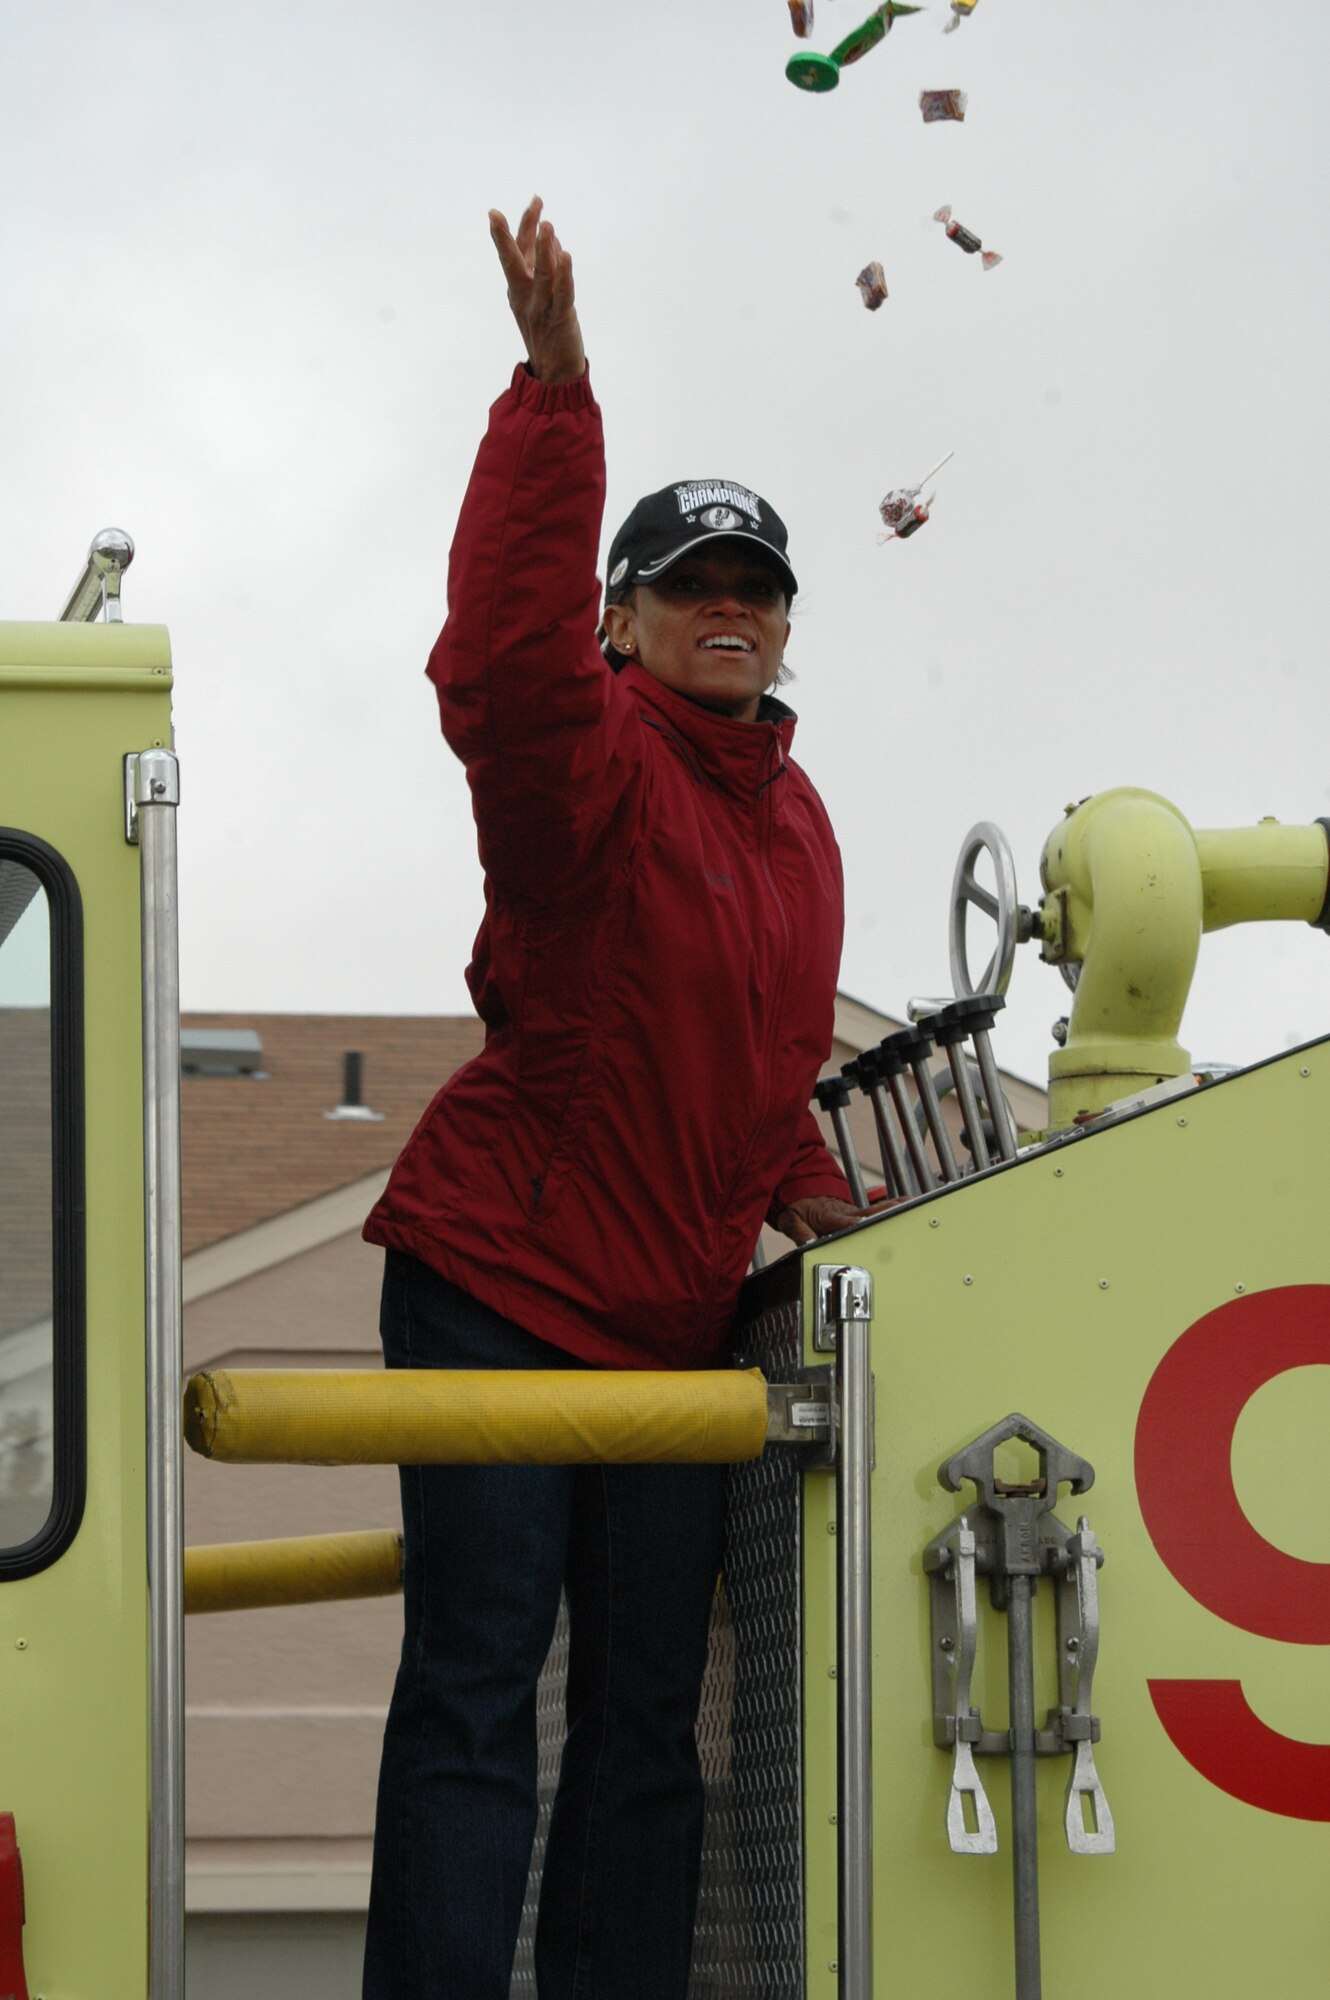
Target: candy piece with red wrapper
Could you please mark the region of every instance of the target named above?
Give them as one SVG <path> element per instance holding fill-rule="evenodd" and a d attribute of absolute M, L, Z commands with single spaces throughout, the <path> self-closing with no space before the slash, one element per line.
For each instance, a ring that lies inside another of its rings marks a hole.
<path fill-rule="evenodd" d="M 880 503 L 879 510 L 888 533 L 878 539 L 885 541 L 908 538 L 927 522 L 934 496 L 933 492 L 921 499 L 924 487 L 955 453 L 950 451 L 916 486 L 890 490 Z"/>
<path fill-rule="evenodd" d="M 25 1917 L 22 1864 L 17 1842 L 14 1815 L 0 1812 L 0 1994 L 7 2000 L 29 2000 L 23 1961 L 22 1934 Z"/>
<path fill-rule="evenodd" d="M 865 307 L 871 311 L 877 311 L 889 295 L 881 262 L 874 261 L 865 266 L 855 281 L 861 293 Z"/>
<path fill-rule="evenodd" d="M 807 38 L 812 28 L 814 15 L 813 0 L 788 0 L 792 26 L 794 34 L 801 39 Z"/>
<path fill-rule="evenodd" d="M 1002 261 L 1001 254 L 990 251 L 983 251 L 981 239 L 953 218 L 950 206 L 945 205 L 934 212 L 933 219 L 944 224 L 946 235 L 969 255 L 982 251 L 981 264 L 985 270 L 990 270 Z"/>

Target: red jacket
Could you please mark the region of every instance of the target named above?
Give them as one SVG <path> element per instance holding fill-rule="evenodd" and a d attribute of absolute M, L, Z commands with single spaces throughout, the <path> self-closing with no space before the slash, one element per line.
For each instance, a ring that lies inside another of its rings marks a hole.
<path fill-rule="evenodd" d="M 447 1081 L 418 1124 L 364 1230 L 369 1241 L 408 1252 L 528 1331 L 596 1364 L 648 1367 L 704 1366 L 717 1359 L 763 1219 L 800 1195 L 849 1193 L 807 1106 L 830 1045 L 843 916 L 840 859 L 821 800 L 788 755 L 795 717 L 774 701 L 755 724 L 719 716 L 690 703 L 633 663 L 611 673 L 596 644 L 599 598 L 596 564 L 604 494 L 602 428 L 589 383 L 541 385 L 522 368 L 492 410 L 450 552 L 448 618 L 430 661 L 447 740 L 467 767 L 486 878 L 486 909 L 467 979 L 488 1035 L 482 1052 Z"/>

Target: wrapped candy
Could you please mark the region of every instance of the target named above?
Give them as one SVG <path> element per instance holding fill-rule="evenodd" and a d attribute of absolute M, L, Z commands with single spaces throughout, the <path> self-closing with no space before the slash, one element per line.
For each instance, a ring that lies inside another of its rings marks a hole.
<path fill-rule="evenodd" d="M 890 533 L 883 539 L 906 538 L 928 519 L 927 509 L 919 501 L 920 488 L 891 489 L 880 504 L 879 512 Z"/>
<path fill-rule="evenodd" d="M 897 15 L 906 15 L 921 11 L 920 6 L 899 4 L 899 0 L 885 0 L 862 25 L 833 49 L 831 59 L 840 69 L 860 59 L 882 40 L 890 30 Z"/>
<path fill-rule="evenodd" d="M 813 0 L 788 0 L 794 35 L 802 39 L 807 37 L 813 25 Z"/>
<path fill-rule="evenodd" d="M 888 532 L 881 540 L 906 539 L 927 522 L 934 494 L 921 498 L 924 487 L 955 453 L 950 451 L 917 485 L 907 488 L 891 489 L 880 502 L 879 511 Z"/>
<path fill-rule="evenodd" d="M 954 219 L 949 205 L 945 205 L 934 212 L 933 219 L 944 224 L 946 235 L 969 255 L 982 250 L 981 239 Z M 1001 254 L 983 250 L 981 260 L 985 270 L 990 270 L 1002 261 Z"/>
<path fill-rule="evenodd" d="M 875 312 L 889 296 L 882 264 L 875 261 L 870 263 L 861 271 L 856 280 L 866 308 Z"/>
<path fill-rule="evenodd" d="M 977 0 L 951 0 L 952 19 L 945 26 L 943 32 L 948 33 L 954 32 L 962 20 L 969 18 L 977 4 Z"/>
<path fill-rule="evenodd" d="M 920 91 L 919 102 L 924 123 L 952 120 L 959 122 L 964 120 L 968 100 L 966 91 L 958 89 Z"/>
<path fill-rule="evenodd" d="M 904 4 L 904 0 L 884 0 L 867 20 L 835 47 L 829 56 L 811 52 L 791 57 L 786 66 L 786 77 L 797 87 L 812 92 L 826 92 L 837 86 L 842 68 L 859 60 L 885 38 L 897 16 L 921 12 L 921 5 Z M 790 0 L 793 15 L 795 0 Z"/>

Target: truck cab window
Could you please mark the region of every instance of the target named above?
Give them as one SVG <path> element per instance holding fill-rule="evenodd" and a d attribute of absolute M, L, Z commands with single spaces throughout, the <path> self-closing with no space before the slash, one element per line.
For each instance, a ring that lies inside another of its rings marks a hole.
<path fill-rule="evenodd" d="M 27 1573 L 52 1559 L 72 1536 L 81 1508 L 83 1484 L 83 1313 L 81 1033 L 78 897 L 71 877 L 44 843 L 0 831 L 0 1577 Z"/>

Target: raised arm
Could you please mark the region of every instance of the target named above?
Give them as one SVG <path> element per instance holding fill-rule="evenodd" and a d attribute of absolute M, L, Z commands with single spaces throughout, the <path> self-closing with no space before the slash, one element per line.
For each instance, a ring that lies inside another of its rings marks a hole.
<path fill-rule="evenodd" d="M 498 210 L 491 213 L 490 226 L 529 359 L 493 407 L 458 521 L 449 562 L 447 619 L 428 670 L 438 690 L 444 734 L 466 765 L 475 807 L 482 861 L 495 887 L 548 908 L 562 896 L 590 896 L 621 850 L 634 824 L 643 753 L 636 711 L 607 669 L 597 643 L 599 588 L 596 571 L 605 483 L 601 417 L 591 391 L 573 293 L 571 262 L 534 199 L 521 218 L 515 238 Z"/>

